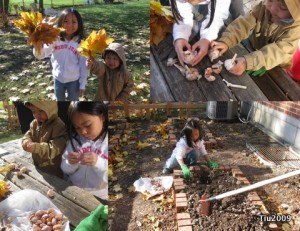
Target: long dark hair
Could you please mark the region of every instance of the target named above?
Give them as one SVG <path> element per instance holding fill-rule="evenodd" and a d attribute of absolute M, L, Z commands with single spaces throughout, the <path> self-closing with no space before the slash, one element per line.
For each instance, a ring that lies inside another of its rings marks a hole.
<path fill-rule="evenodd" d="M 108 111 L 107 106 L 103 103 L 99 101 L 75 101 L 70 104 L 68 111 L 68 132 L 71 144 L 74 151 L 75 151 L 75 146 L 73 142 L 73 138 L 80 146 L 81 144 L 78 134 L 72 123 L 72 119 L 74 114 L 77 113 L 84 113 L 95 116 L 102 116 L 103 120 L 103 127 L 101 133 L 100 133 L 98 138 L 104 140 L 107 133 L 108 127 Z"/>
<path fill-rule="evenodd" d="M 183 20 L 183 18 L 180 14 L 178 10 L 176 0 L 170 0 L 171 4 L 171 9 L 176 23 L 178 23 Z M 206 27 L 206 28 L 210 27 L 211 24 L 214 18 L 216 3 L 217 0 L 211 0 L 211 7 L 210 16 L 210 20 Z"/>
<path fill-rule="evenodd" d="M 72 8 L 68 8 L 63 10 L 58 19 L 57 24 L 58 27 L 63 27 L 63 24 L 67 15 L 70 14 L 74 14 L 77 19 L 78 23 L 78 27 L 77 31 L 73 34 L 73 37 L 77 36 L 79 37 L 77 42 L 80 42 L 80 40 L 84 39 L 84 30 L 83 21 L 81 16 L 78 11 Z M 65 41 L 65 32 L 62 31 L 60 34 L 60 39 L 63 41 Z"/>
<path fill-rule="evenodd" d="M 180 137 L 186 137 L 187 144 L 189 147 L 193 147 L 192 140 L 192 133 L 193 129 L 198 129 L 199 131 L 199 139 L 197 140 L 202 140 L 203 136 L 204 138 L 204 133 L 200 123 L 200 120 L 196 118 L 192 118 L 187 121 L 184 127 L 181 132 Z"/>

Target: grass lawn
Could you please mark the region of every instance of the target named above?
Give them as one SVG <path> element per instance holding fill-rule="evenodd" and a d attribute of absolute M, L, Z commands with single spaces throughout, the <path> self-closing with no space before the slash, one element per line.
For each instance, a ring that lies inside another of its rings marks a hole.
<path fill-rule="evenodd" d="M 124 4 L 119 3 L 113 4 L 101 4 L 85 6 L 77 6 L 76 9 L 81 13 L 84 23 L 86 34 L 87 35 L 93 30 L 106 29 L 107 36 L 115 38 L 115 42 L 121 43 L 125 48 L 128 67 L 134 78 L 135 86 L 129 101 L 136 102 L 144 102 L 149 100 L 150 88 L 149 84 L 150 72 L 150 63 L 149 58 L 150 54 L 149 37 L 149 22 L 150 18 L 149 13 L 149 0 L 133 0 L 128 1 Z M 10 15 L 10 26 L 6 28 L 0 28 L 0 100 L 8 99 L 14 97 L 13 99 L 29 100 L 36 99 L 53 99 L 53 82 L 51 72 L 51 66 L 49 58 L 42 60 L 35 60 L 32 52 L 32 48 L 26 44 L 26 36 L 17 30 L 12 23 L 16 16 Z M 96 76 L 89 76 L 86 88 L 86 96 L 88 100 L 93 100 L 96 92 L 98 81 Z"/>

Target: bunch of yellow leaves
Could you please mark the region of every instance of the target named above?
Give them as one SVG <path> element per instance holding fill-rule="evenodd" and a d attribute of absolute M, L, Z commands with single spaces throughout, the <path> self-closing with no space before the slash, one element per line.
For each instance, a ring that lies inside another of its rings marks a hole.
<path fill-rule="evenodd" d="M 43 22 L 42 21 L 42 14 L 38 12 L 20 12 L 22 19 L 18 20 L 15 20 L 14 23 L 18 28 L 28 36 L 28 41 L 27 39 L 28 44 L 34 46 L 37 52 L 37 56 L 40 58 L 41 57 L 41 53 L 42 45 L 45 44 L 49 45 L 50 44 L 54 42 L 58 37 L 60 33 L 63 29 L 61 28 L 56 28 L 53 23 Z"/>
<path fill-rule="evenodd" d="M 153 44 L 158 45 L 165 37 L 167 33 L 171 33 L 174 21 L 172 11 L 171 13 L 170 7 L 163 6 L 158 2 L 151 0 L 150 3 L 150 44 Z"/>
<path fill-rule="evenodd" d="M 99 30 L 97 34 L 96 31 L 92 31 L 91 33 L 86 40 L 82 40 L 79 47 L 77 49 L 80 53 L 83 56 L 87 58 L 94 57 L 96 56 L 96 53 L 103 53 L 103 51 L 107 48 L 109 44 L 113 42 L 115 40 L 112 38 L 107 38 L 105 29 L 101 29 L 103 30 Z"/>
<path fill-rule="evenodd" d="M 0 180 L 0 199 L 5 197 L 5 194 L 9 191 L 10 187 L 10 185 L 5 182 L 6 181 Z"/>
<path fill-rule="evenodd" d="M 0 168 L 0 173 L 8 172 L 15 168 L 15 164 L 14 163 L 10 163 L 12 164 L 9 164 L 5 166 Z"/>

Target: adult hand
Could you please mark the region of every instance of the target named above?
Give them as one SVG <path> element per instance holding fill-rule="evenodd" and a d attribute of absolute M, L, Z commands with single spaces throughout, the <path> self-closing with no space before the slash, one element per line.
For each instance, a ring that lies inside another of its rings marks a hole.
<path fill-rule="evenodd" d="M 98 159 L 98 155 L 96 153 L 92 152 L 88 152 L 83 154 L 82 153 L 81 164 L 85 165 L 94 166 L 96 163 Z"/>
<path fill-rule="evenodd" d="M 207 55 L 210 42 L 206 39 L 200 39 L 199 41 L 195 43 L 192 47 L 192 54 L 195 51 L 199 50 L 199 51 L 196 56 L 192 61 L 192 66 L 194 66 L 202 60 L 205 55 Z"/>
<path fill-rule="evenodd" d="M 189 169 L 184 163 L 182 166 L 181 164 L 182 173 L 183 171 L 184 178 L 192 178 L 192 174 Z"/>
<path fill-rule="evenodd" d="M 68 154 L 67 159 L 68 161 L 71 165 L 79 163 L 80 159 L 80 154 L 75 152 L 72 152 Z"/>
<path fill-rule="evenodd" d="M 229 71 L 233 74 L 240 76 L 241 75 L 245 72 L 247 64 L 246 66 L 246 59 L 243 57 L 237 57 L 235 60 L 235 64 Z"/>
<path fill-rule="evenodd" d="M 182 66 L 184 66 L 184 48 L 187 48 L 187 50 L 191 51 L 191 45 L 184 39 L 177 39 L 174 44 L 175 50 L 177 54 L 179 61 Z"/>
<path fill-rule="evenodd" d="M 212 41 L 210 45 L 212 46 L 210 47 L 214 50 L 217 50 L 217 48 L 220 52 L 220 56 L 226 52 L 229 48 L 226 43 L 222 42 Z"/>
<path fill-rule="evenodd" d="M 209 160 L 207 163 L 208 163 L 208 167 L 211 169 L 214 169 L 219 167 L 217 163 L 214 162 Z"/>

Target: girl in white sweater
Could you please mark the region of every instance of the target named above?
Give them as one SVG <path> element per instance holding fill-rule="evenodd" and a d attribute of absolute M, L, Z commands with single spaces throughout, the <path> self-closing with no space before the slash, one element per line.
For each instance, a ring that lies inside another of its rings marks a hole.
<path fill-rule="evenodd" d="M 81 101 L 83 102 L 72 102 L 69 108 L 68 116 L 69 120 L 69 133 L 70 139 L 67 144 L 67 146 L 63 154 L 61 166 L 62 170 L 67 176 L 68 180 L 77 186 L 91 192 L 96 196 L 104 200 L 108 200 L 108 137 L 107 133 L 108 123 L 108 114 L 106 105 L 98 101 L 87 102 Z"/>
<path fill-rule="evenodd" d="M 84 96 L 85 87 L 87 80 L 88 70 L 86 64 L 86 59 L 80 55 L 77 49 L 81 40 L 84 38 L 84 31 L 82 18 L 78 11 L 71 8 L 63 10 L 58 20 L 57 26 L 66 29 L 60 33 L 60 39 L 56 40 L 53 44 L 47 45 L 40 44 L 43 46 L 41 53 L 41 59 L 45 58 L 51 55 L 52 73 L 54 81 L 54 90 L 57 101 L 66 101 L 65 92 L 68 92 L 68 100 L 74 101 L 79 100 L 79 96 Z M 38 56 L 37 52 L 34 48 L 34 56 Z"/>
<path fill-rule="evenodd" d="M 184 177 L 189 179 L 192 175 L 187 166 L 196 165 L 196 164 L 202 154 L 207 163 L 210 168 L 218 168 L 218 164 L 217 164 L 210 160 L 210 159 L 204 145 L 203 136 L 204 135 L 201 127 L 199 119 L 191 119 L 187 121 L 181 133 L 179 141 L 176 144 L 176 146 L 172 153 L 171 157 L 167 160 L 164 166 L 163 173 L 166 174 L 173 172 L 173 168 L 179 165 L 181 167 Z"/>
<path fill-rule="evenodd" d="M 186 49 L 192 52 L 197 51 L 197 55 L 192 61 L 192 66 L 193 66 L 200 62 L 204 56 L 208 53 L 210 42 L 218 38 L 218 34 L 221 28 L 224 24 L 224 20 L 228 18 L 230 12 L 233 19 L 239 14 L 244 14 L 243 6 L 241 0 L 175 0 L 171 0 L 171 8 L 175 19 L 175 23 L 173 27 L 173 32 L 174 44 L 180 63 L 184 66 L 183 55 L 183 51 Z M 194 16 L 195 6 L 201 4 L 199 5 L 208 4 L 208 12 L 205 18 L 201 23 L 200 29 L 198 27 L 198 20 L 194 21 Z M 189 41 L 191 39 L 192 31 L 194 30 L 199 31 L 200 39 L 196 43 L 192 45 Z M 232 11 L 229 11 L 229 8 L 232 8 Z"/>

